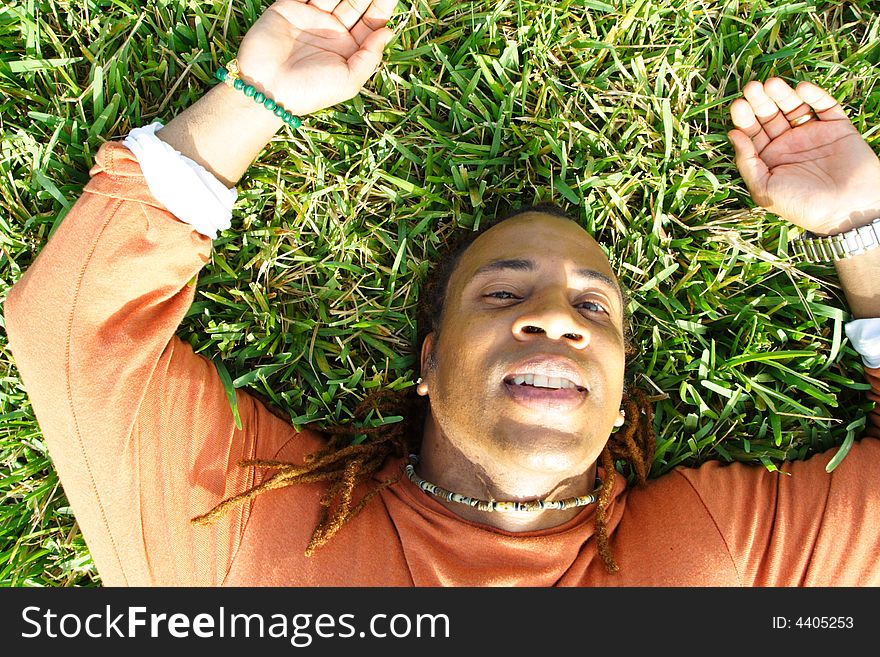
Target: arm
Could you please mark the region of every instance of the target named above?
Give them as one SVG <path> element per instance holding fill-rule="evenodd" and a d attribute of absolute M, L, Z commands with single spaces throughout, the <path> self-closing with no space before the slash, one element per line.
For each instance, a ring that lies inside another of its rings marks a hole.
<path fill-rule="evenodd" d="M 211 363 L 173 336 L 194 296 L 193 280 L 210 255 L 211 241 L 171 215 L 149 192 L 136 158 L 120 144 L 104 144 L 84 193 L 31 267 L 11 290 L 4 308 L 10 346 L 69 500 L 106 585 L 222 583 L 247 519 L 248 507 L 207 528 L 191 526 L 190 519 L 250 485 L 249 474 L 236 466 L 241 458 L 273 458 L 278 446 L 291 437 L 292 429 L 240 392 L 238 398 L 243 429 L 235 429 L 222 386 Z M 363 20 L 394 7 L 395 2 L 373 2 L 352 29 L 338 28 L 362 44 L 344 57 L 324 47 L 325 58 L 310 67 L 296 53 L 322 51 L 321 46 L 308 45 L 310 19 L 323 26 L 332 14 L 292 0 L 283 0 L 272 6 L 247 34 L 250 45 L 241 54 L 263 61 L 261 72 L 276 61 L 277 77 L 266 78 L 266 85 L 278 82 L 281 100 L 288 76 L 298 88 L 304 67 L 328 84 L 312 83 L 310 105 L 297 108 L 302 114 L 353 96 L 373 71 L 389 32 L 367 28 Z M 163 139 L 228 182 L 236 180 L 279 126 L 265 108 L 241 104 L 231 89 L 214 90 L 162 130 Z M 280 37 L 266 26 L 278 28 L 281 10 L 289 10 L 302 27 Z M 328 71 L 344 69 L 351 85 L 339 90 Z"/>
<path fill-rule="evenodd" d="M 297 116 L 302 116 L 354 97 L 380 64 L 383 51 L 394 33 L 385 26 L 398 0 L 358 0 L 307 4 L 299 0 L 280 0 L 269 7 L 248 32 L 243 40 L 237 57 L 243 78 Z M 235 184 L 283 123 L 279 118 L 238 91 L 221 84 L 158 132 L 158 137 L 203 166 L 228 186 Z M 315 8 L 322 4 L 336 5 L 332 13 Z"/>
<path fill-rule="evenodd" d="M 880 217 L 880 161 L 849 120 L 839 103 L 818 86 L 802 81 L 794 90 L 780 78 L 771 78 L 766 83 L 750 82 L 744 87 L 744 98 L 735 100 L 729 108 L 735 128 L 728 135 L 735 149 L 737 166 L 755 202 L 786 220 L 818 235 L 833 235 L 865 225 Z M 853 316 L 857 318 L 880 317 L 880 279 L 869 275 L 878 271 L 880 260 L 876 252 L 837 262 L 836 267 Z M 816 118 L 793 128 L 788 121 L 812 111 Z"/>
<path fill-rule="evenodd" d="M 880 249 L 876 249 L 856 257 L 839 261 L 835 264 L 836 270 L 854 318 L 859 319 L 880 317 Z"/>
<path fill-rule="evenodd" d="M 817 85 L 803 81 L 794 89 L 778 77 L 762 83 L 754 81 L 745 85 L 742 98 L 733 102 L 729 110 L 735 127 L 728 135 L 735 149 L 737 166 L 755 202 L 786 220 L 819 235 L 833 235 L 865 225 L 880 217 L 880 161 L 849 120 L 839 103 Z M 854 319 L 880 318 L 880 248 L 839 262 L 835 266 Z M 869 433 L 880 434 L 880 410 L 871 412 Z M 815 118 L 793 128 L 789 121 L 811 112 Z M 867 369 L 866 374 L 876 390 L 880 370 Z M 873 401 L 877 392 L 868 394 Z"/>

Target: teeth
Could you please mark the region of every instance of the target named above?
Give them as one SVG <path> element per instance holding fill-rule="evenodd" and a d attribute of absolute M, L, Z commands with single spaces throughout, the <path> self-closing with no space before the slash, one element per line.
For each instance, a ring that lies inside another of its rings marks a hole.
<path fill-rule="evenodd" d="M 578 387 L 573 382 L 565 378 L 559 377 L 550 377 L 538 374 L 515 375 L 512 381 L 515 385 L 528 385 L 536 387 L 553 389 L 568 388 L 573 389 Z"/>

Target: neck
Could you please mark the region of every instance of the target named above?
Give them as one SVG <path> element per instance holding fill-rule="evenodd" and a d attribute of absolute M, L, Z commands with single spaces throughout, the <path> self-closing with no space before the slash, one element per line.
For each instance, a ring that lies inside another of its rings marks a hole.
<path fill-rule="evenodd" d="M 467 455 L 445 436 L 430 416 L 426 422 L 416 473 L 421 477 L 450 491 L 478 499 L 520 502 L 539 500 L 556 500 L 589 494 L 595 489 L 596 469 L 595 461 L 584 467 L 573 467 L 569 472 L 549 471 L 524 466 L 515 459 L 494 455 Z M 483 511 L 463 504 L 434 498 L 449 510 L 464 519 L 512 532 L 530 532 L 554 527 L 566 523 L 582 511 L 582 507 L 561 510 L 517 511 Z"/>

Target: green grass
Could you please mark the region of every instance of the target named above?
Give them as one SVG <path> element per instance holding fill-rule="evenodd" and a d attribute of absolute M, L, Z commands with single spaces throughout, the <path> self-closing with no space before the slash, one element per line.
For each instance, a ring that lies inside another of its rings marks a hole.
<path fill-rule="evenodd" d="M 279 133 L 242 181 L 232 229 L 222 235 L 180 332 L 199 352 L 223 363 L 235 385 L 258 391 L 288 410 L 295 423 L 347 421 L 357 400 L 376 386 L 406 388 L 413 378 L 413 312 L 422 276 L 445 237 L 472 228 L 511 206 L 552 199 L 573 214 L 602 242 L 632 295 L 635 337 L 641 353 L 633 365 L 639 384 L 654 393 L 658 447 L 652 474 L 714 458 L 772 464 L 846 444 L 860 429 L 865 408 L 860 362 L 842 332 L 848 316 L 831 267 L 793 265 L 788 257 L 795 230 L 754 207 L 733 164 L 726 107 L 746 80 L 778 75 L 792 81 L 810 77 L 840 98 L 875 151 L 880 145 L 880 21 L 877 2 L 643 0 L 454 1 L 401 3 L 385 65 L 358 98 L 308 118 L 302 130 Z M 33 260 L 80 192 L 99 145 L 155 118 L 167 121 L 213 85 L 212 74 L 261 11 L 260 2 L 160 0 L 156 2 L 31 0 L 7 2 L 0 15 L 0 300 Z M 101 583 L 64 498 L 3 335 L 0 345 L 0 584 L 8 586 L 93 586 Z"/>

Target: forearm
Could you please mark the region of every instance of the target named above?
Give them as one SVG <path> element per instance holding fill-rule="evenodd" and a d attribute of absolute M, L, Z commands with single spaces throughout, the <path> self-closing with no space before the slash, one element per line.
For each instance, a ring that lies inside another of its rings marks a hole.
<path fill-rule="evenodd" d="M 880 317 L 880 249 L 875 249 L 866 253 L 850 258 L 843 259 L 836 262 L 835 266 L 853 318 L 859 319 Z"/>
<path fill-rule="evenodd" d="M 272 112 L 259 105 L 239 91 L 230 88 L 224 84 L 220 84 L 157 132 L 156 136 L 184 155 L 203 166 L 229 188 L 234 186 L 262 150 L 284 123 Z"/>

